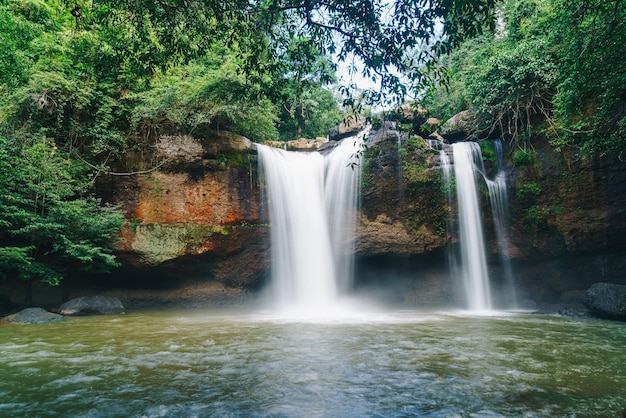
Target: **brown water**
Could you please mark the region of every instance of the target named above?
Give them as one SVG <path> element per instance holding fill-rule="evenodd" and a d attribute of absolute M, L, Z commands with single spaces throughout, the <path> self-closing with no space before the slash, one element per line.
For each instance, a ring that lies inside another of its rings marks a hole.
<path fill-rule="evenodd" d="M 0 417 L 232 417 L 245 416 L 310 417 L 432 417 L 535 416 L 618 417 L 626 404 L 626 323 L 522 314 L 497 314 L 489 316 L 468 316 L 461 313 L 406 311 L 344 315 L 339 319 L 312 319 L 288 320 L 261 313 L 245 313 L 232 310 L 140 312 L 117 316 L 71 318 L 62 323 L 20 326 L 0 325 Z"/>

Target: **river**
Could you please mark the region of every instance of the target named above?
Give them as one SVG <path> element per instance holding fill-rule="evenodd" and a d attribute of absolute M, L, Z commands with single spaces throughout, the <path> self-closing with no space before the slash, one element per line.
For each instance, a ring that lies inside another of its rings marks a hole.
<path fill-rule="evenodd" d="M 245 416 L 272 417 L 394 417 L 573 416 L 580 417 L 619 416 L 626 403 L 626 323 L 517 313 L 496 313 L 486 316 L 449 312 L 404 310 L 364 312 L 317 318 L 285 319 L 266 312 L 244 312 L 233 309 L 214 310 L 160 311 L 131 312 L 125 315 L 68 318 L 65 322 L 40 325 L 0 325 L 0 417 L 232 417 Z"/>

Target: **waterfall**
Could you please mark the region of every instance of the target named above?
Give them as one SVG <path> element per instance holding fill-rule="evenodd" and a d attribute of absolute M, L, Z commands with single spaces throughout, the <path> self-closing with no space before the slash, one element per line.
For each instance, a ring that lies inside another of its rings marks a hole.
<path fill-rule="evenodd" d="M 508 202 L 505 165 L 501 140 L 496 140 L 493 144 L 498 171 L 492 180 L 487 177 L 482 160 L 482 155 L 479 145 L 473 142 L 468 142 L 453 144 L 454 170 L 458 211 L 460 258 L 460 262 L 452 255 L 449 260 L 452 274 L 463 278 L 468 308 L 475 311 L 490 310 L 492 306 L 489 277 L 487 266 L 480 208 L 477 187 L 477 179 L 484 179 L 488 190 L 495 231 L 508 300 L 499 300 L 511 309 L 517 307 L 513 273 L 510 261 L 508 230 Z M 441 150 L 442 176 L 445 184 L 452 185 L 447 155 Z M 451 206 L 452 195 L 448 193 L 448 202 Z"/>
<path fill-rule="evenodd" d="M 475 168 L 478 164 L 482 165 L 482 158 L 479 144 L 472 142 L 452 144 L 453 152 L 459 224 L 459 238 L 461 254 L 460 261 L 460 269 L 467 297 L 468 309 L 475 311 L 491 310 L 491 299 L 481 215 L 476 184 Z"/>
<path fill-rule="evenodd" d="M 281 311 L 315 313 L 334 305 L 342 293 L 348 290 L 351 281 L 354 238 L 361 168 L 359 164 L 351 164 L 361 148 L 363 133 L 356 137 L 346 138 L 326 156 L 316 152 L 308 153 L 290 152 L 258 144 L 260 170 L 264 173 L 269 212 L 271 247 L 271 296 L 274 306 Z"/>
<path fill-rule="evenodd" d="M 508 216 L 509 212 L 508 205 L 508 199 L 504 158 L 501 140 L 496 140 L 494 143 L 494 150 L 497 166 L 497 172 L 494 180 L 485 179 L 488 187 L 494 225 L 500 258 L 501 265 L 506 284 L 506 289 L 509 299 L 507 302 L 513 308 L 517 308 L 517 300 L 514 282 L 513 272 L 510 260 L 508 229 Z"/>

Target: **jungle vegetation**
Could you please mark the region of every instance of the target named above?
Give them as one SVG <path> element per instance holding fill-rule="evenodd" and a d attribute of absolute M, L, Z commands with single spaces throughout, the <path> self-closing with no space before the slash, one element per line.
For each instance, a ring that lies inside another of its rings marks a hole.
<path fill-rule="evenodd" d="M 464 42 L 452 52 L 441 57 L 438 64 L 445 69 L 438 81 L 423 91 L 420 97 L 422 105 L 444 120 L 462 110 L 471 109 L 478 115 L 476 129 L 479 136 L 492 132 L 514 141 L 522 148 L 532 147 L 532 138 L 537 135 L 549 138 L 555 149 L 569 147 L 577 155 L 587 157 L 614 155 L 621 159 L 626 157 L 626 55 L 623 50 L 626 43 L 626 0 L 508 0 L 500 3 L 498 8 L 499 22 L 496 29 Z"/>

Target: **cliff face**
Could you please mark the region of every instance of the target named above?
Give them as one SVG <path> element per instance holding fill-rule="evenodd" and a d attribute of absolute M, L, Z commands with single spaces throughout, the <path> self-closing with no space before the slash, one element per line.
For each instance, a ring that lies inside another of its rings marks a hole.
<path fill-rule="evenodd" d="M 533 148 L 524 152 L 512 144 L 505 144 L 506 170 L 510 211 L 509 260 L 512 264 L 519 299 L 549 304 L 578 302 L 585 288 L 598 281 L 625 283 L 626 279 L 622 272 L 626 264 L 626 163 L 610 158 L 590 160 L 576 157 L 571 151 L 556 151 L 545 139 L 533 138 Z M 451 289 L 461 287 L 447 270 L 445 253 L 457 251 L 458 242 L 455 232 L 455 210 L 444 197 L 438 153 L 426 147 L 417 139 L 407 140 L 392 130 L 371 139 L 363 177 L 362 215 L 357 242 L 357 252 L 364 266 L 359 274 L 369 275 L 368 282 L 400 279 L 405 290 L 404 300 L 450 302 L 460 297 Z M 486 188 L 479 187 L 492 288 L 497 292 L 504 287 L 505 276 L 493 225 L 490 205 Z M 494 169 L 495 163 L 487 145 L 484 156 L 488 177 Z M 451 222 L 452 228 L 447 228 L 446 222 Z"/>
<path fill-rule="evenodd" d="M 511 238 L 519 251 L 516 271 L 528 289 L 529 296 L 538 295 L 549 300 L 565 302 L 595 282 L 603 281 L 624 283 L 626 279 L 622 272 L 626 264 L 626 163 L 610 157 L 590 159 L 576 157 L 571 150 L 557 151 L 539 137 L 532 141 L 535 148 L 529 158 L 515 159 L 516 150 L 510 150 L 510 178 Z"/>
<path fill-rule="evenodd" d="M 185 276 L 218 282 L 231 287 L 253 287 L 264 279 L 268 258 L 267 226 L 260 219 L 260 203 L 256 172 L 255 155 L 248 140 L 232 134 L 215 132 L 201 139 L 184 136 L 163 136 L 159 138 L 154 159 L 160 165 L 157 170 L 130 176 L 109 176 L 101 182 L 100 189 L 106 199 L 123 205 L 128 221 L 122 237 L 119 257 L 126 270 L 147 269 L 158 266 L 159 276 Z"/>
<path fill-rule="evenodd" d="M 407 256 L 427 253 L 444 247 L 448 241 L 446 225 L 449 214 L 449 209 L 444 198 L 444 186 L 441 182 L 438 152 L 433 150 L 420 138 L 399 141 L 400 135 L 391 125 L 372 134 L 368 142 L 368 149 L 363 169 L 362 188 L 362 211 L 357 230 L 356 252 L 358 256 L 400 255 Z"/>
<path fill-rule="evenodd" d="M 175 284 L 188 278 L 218 284 L 226 289 L 256 289 L 264 282 L 269 266 L 269 233 L 261 198 L 254 150 L 246 139 L 228 134 L 214 133 L 201 139 L 184 136 L 164 136 L 159 139 L 154 157 L 159 169 L 132 176 L 109 176 L 99 186 L 107 200 L 123 204 L 129 221 L 122 238 L 120 259 L 124 265 L 121 275 L 146 277 L 144 281 Z M 626 261 L 626 164 L 611 159 L 586 161 L 556 150 L 536 138 L 533 151 L 523 154 L 518 150 L 505 148 L 511 215 L 510 256 L 521 298 L 553 303 L 578 299 L 583 289 L 600 280 L 623 282 L 622 273 Z M 371 133 L 363 169 L 362 208 L 357 229 L 357 285 L 375 284 L 396 287 L 394 298 L 414 303 L 447 302 L 459 297 L 453 289 L 459 285 L 447 270 L 445 252 L 455 250 L 457 240 L 447 227 L 453 211 L 445 197 L 441 176 L 439 152 L 432 149 L 419 137 L 403 138 L 391 124 Z M 490 269 L 496 290 L 502 277 L 486 191 L 481 192 Z M 491 161 L 486 154 L 487 170 Z"/>

